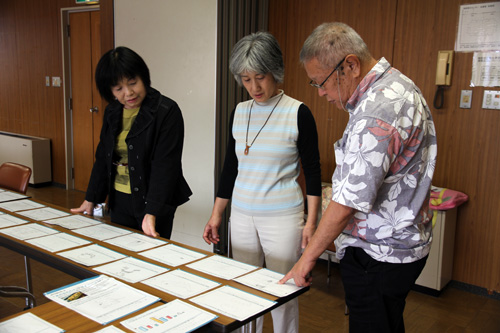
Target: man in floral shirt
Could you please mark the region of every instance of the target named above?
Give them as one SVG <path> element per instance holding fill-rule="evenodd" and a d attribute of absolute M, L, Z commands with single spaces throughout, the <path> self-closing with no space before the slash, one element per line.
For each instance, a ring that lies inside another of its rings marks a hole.
<path fill-rule="evenodd" d="M 432 237 L 431 215 L 429 211 L 430 188 L 436 160 L 437 148 L 435 130 L 431 113 L 420 91 L 413 82 L 394 68 L 383 58 L 378 61 L 373 58 L 360 36 L 350 27 L 341 23 L 326 23 L 316 28 L 304 43 L 300 56 L 312 86 L 318 88 L 318 94 L 349 113 L 349 121 L 341 139 L 334 145 L 337 166 L 332 177 L 332 199 L 319 224 L 318 228 L 299 261 L 281 282 L 294 278 L 296 285 L 309 285 L 311 281 L 309 274 L 317 259 L 334 239 L 349 310 L 351 332 L 404 332 L 403 312 L 407 295 L 424 266 L 430 249 Z"/>

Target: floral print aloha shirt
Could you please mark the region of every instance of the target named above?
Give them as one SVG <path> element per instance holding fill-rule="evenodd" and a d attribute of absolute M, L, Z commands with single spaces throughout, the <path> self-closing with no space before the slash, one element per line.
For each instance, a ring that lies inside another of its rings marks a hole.
<path fill-rule="evenodd" d="M 435 128 L 430 110 L 420 91 L 412 81 L 390 65 L 383 57 L 363 79 L 346 105 L 350 117 L 342 138 L 334 144 L 336 162 L 337 166 L 332 177 L 332 200 L 355 209 L 356 213 L 345 229 L 336 240 L 337 258 L 342 259 L 347 246 L 363 248 L 365 252 L 378 261 L 394 263 L 405 263 L 417 261 L 429 253 L 432 237 L 432 215 L 429 209 L 429 200 L 431 183 L 436 161 L 437 149 Z"/>

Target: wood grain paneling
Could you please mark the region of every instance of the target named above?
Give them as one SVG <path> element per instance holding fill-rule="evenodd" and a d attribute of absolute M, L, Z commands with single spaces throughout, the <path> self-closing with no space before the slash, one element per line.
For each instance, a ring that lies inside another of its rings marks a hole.
<path fill-rule="evenodd" d="M 392 57 L 392 48 L 394 29 L 396 5 L 396 0 L 386 1 L 382 0 L 369 2 L 360 0 L 347 2 L 339 0 L 333 1 L 314 0 L 310 1 L 290 0 L 270 1 L 269 31 L 277 38 L 284 53 L 285 67 L 285 81 L 283 87 L 287 94 L 304 102 L 311 110 L 316 120 L 319 134 L 319 144 L 322 168 L 322 180 L 327 182 L 331 181 L 331 176 L 335 167 L 335 162 L 332 146 L 334 142 L 340 138 L 348 119 L 347 113 L 327 103 L 325 99 L 319 97 L 317 90 L 308 85 L 309 80 L 299 61 L 299 54 L 303 43 L 315 27 L 324 22 L 342 21 L 350 25 L 358 31 L 365 39 L 375 57 L 385 56 L 390 61 Z M 379 36 L 388 36 L 380 40 Z"/>
<path fill-rule="evenodd" d="M 344 1 L 320 1 L 279 0 L 270 2 L 269 30 L 276 36 L 284 52 L 286 69 L 284 88 L 288 94 L 302 101 L 310 107 L 316 119 L 319 134 L 323 181 L 329 181 L 335 167 L 332 144 L 341 137 L 348 115 L 318 97 L 317 91 L 307 85 L 308 80 L 299 63 L 298 57 L 303 42 L 316 26 L 327 21 L 341 21 L 350 25 L 360 33 L 375 58 L 384 57 L 419 86 L 433 113 L 438 137 L 438 160 L 434 180 L 435 185 L 461 191 L 469 195 L 469 201 L 459 208 L 456 235 L 453 279 L 459 281 L 496 291 L 500 290 L 500 182 L 500 140 L 497 133 L 500 129 L 500 111 L 481 109 L 481 104 L 484 88 L 471 88 L 472 53 L 455 53 L 452 85 L 445 89 L 444 107 L 438 110 L 432 107 L 436 87 L 434 83 L 438 50 L 454 50 L 454 45 L 460 4 L 478 3 L 482 1 L 438 0 Z M 464 89 L 473 89 L 472 109 L 459 109 L 460 91 Z"/>
<path fill-rule="evenodd" d="M 434 84 L 438 50 L 454 50 L 460 4 L 479 3 L 483 1 L 468 1 L 454 0 L 442 1 L 426 0 L 412 1 L 398 1 L 398 8 L 395 39 L 394 66 L 410 77 L 420 88 L 431 107 L 435 122 L 438 139 L 438 158 L 433 184 L 453 189 L 469 194 L 470 201 L 459 209 L 456 234 L 453 279 L 492 290 L 500 290 L 500 191 L 500 141 L 497 134 L 500 129 L 500 111 L 481 109 L 481 104 L 484 88 L 470 88 L 473 53 L 455 53 L 452 83 L 445 91 L 444 107 L 436 110 L 432 105 L 436 88 Z M 473 89 L 472 109 L 459 109 L 460 91 L 464 89 Z"/>
<path fill-rule="evenodd" d="M 66 180 L 63 87 L 45 86 L 45 76 L 63 78 L 61 28 L 61 8 L 75 7 L 75 0 L 32 1 L 25 0 L 0 1 L 0 68 L 2 72 L 2 80 L 0 80 L 0 130 L 21 134 L 51 138 L 52 166 L 53 181 L 62 184 L 66 184 Z M 106 45 L 110 48 L 109 44 L 113 39 L 112 21 L 113 23 L 112 0 L 101 0 L 101 7 L 105 8 L 106 16 L 102 19 L 105 23 L 101 28 L 104 32 Z"/>

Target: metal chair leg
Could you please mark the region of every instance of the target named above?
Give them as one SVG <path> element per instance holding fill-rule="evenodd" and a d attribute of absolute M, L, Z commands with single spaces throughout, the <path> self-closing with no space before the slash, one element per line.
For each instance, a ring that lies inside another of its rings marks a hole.
<path fill-rule="evenodd" d="M 24 255 L 25 263 L 25 272 L 26 276 L 27 292 L 31 295 L 33 295 L 32 276 L 31 273 L 31 266 L 29 257 L 25 256 Z M 30 301 L 28 296 L 26 299 L 26 306 L 29 307 L 30 305 Z M 33 307 L 34 301 L 34 295 L 33 297 L 33 302 L 31 308 Z"/>

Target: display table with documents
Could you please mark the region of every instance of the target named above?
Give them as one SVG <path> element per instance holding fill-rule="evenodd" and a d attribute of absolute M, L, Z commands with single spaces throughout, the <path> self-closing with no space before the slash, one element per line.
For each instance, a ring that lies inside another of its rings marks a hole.
<path fill-rule="evenodd" d="M 97 219 L 71 214 L 69 210 L 25 197 L 15 198 L 4 192 L 5 201 L 0 201 L 0 245 L 37 260 L 83 280 L 43 294 L 52 302 L 0 320 L 0 330 L 7 330 L 8 325 L 15 327 L 24 321 L 35 322 L 67 331 L 96 331 L 105 328 L 111 332 L 123 332 L 170 331 L 185 331 L 200 330 L 229 332 L 247 323 L 307 291 L 308 287 L 298 289 L 291 280 L 282 286 L 276 282 L 284 275 L 165 239 L 148 237 L 136 231 Z M 86 330 L 75 329 L 70 319 L 80 321 Z M 21 321 L 17 317 L 27 315 Z"/>

